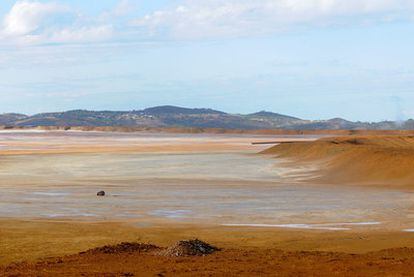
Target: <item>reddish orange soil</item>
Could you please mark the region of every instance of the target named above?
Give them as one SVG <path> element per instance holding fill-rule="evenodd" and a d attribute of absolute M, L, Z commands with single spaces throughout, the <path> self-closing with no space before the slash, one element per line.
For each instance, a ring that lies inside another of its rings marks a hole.
<path fill-rule="evenodd" d="M 360 254 L 350 254 L 330 252 L 308 252 L 304 251 L 288 252 L 275 249 L 226 249 L 207 256 L 198 257 L 166 257 L 150 253 L 130 252 L 114 254 L 92 253 L 79 254 L 56 258 L 44 259 L 35 263 L 27 263 L 13 264 L 0 269 L 0 274 L 6 276 L 214 276 L 362 276 L 413 276 L 414 258 L 414 248 L 397 248 L 383 251 Z"/>
<path fill-rule="evenodd" d="M 181 226 L 162 225 L 155 227 L 139 228 L 126 224 L 105 222 L 101 223 L 56 222 L 40 221 L 0 221 L 0 276 L 162 276 L 322 276 L 414 276 L 414 234 L 403 232 L 375 232 L 367 230 L 360 232 L 332 232 L 266 229 Z M 97 251 L 95 247 L 106 245 L 115 245 L 121 241 L 153 243 L 163 249 L 174 244 L 179 240 L 198 237 L 222 250 L 207 256 L 187 257 L 175 257 L 160 255 L 159 248 L 152 246 L 142 247 L 135 244 L 125 244 L 115 248 L 101 248 Z"/>

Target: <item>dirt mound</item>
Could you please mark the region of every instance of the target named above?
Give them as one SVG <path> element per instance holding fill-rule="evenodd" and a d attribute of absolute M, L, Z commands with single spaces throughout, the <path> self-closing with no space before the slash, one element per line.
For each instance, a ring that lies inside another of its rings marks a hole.
<path fill-rule="evenodd" d="M 360 138 L 349 138 L 347 139 L 342 139 L 344 140 L 338 139 L 334 139 L 330 140 L 331 143 L 336 144 L 345 144 L 358 145 L 362 145 L 367 144 L 368 141 L 366 139 Z"/>
<path fill-rule="evenodd" d="M 134 243 L 124 242 L 116 245 L 108 245 L 88 250 L 80 253 L 81 254 L 109 254 L 128 253 L 137 252 L 141 253 L 142 252 L 149 252 L 154 250 L 158 250 L 161 248 L 155 245 L 140 243 Z"/>
<path fill-rule="evenodd" d="M 171 257 L 188 256 L 204 256 L 215 252 L 220 250 L 220 249 L 207 243 L 197 239 L 192 240 L 185 240 L 179 241 L 175 244 L 167 248 L 162 248 L 152 244 L 137 243 L 133 243 L 125 242 L 115 245 L 108 245 L 91 249 L 78 254 L 112 254 L 135 253 L 148 253 L 156 255 L 171 256 Z"/>
<path fill-rule="evenodd" d="M 405 148 L 405 149 L 414 147 L 414 136 L 409 135 L 405 136 L 393 136 L 379 135 L 377 136 L 350 136 L 344 137 L 324 138 L 319 140 L 319 142 L 329 142 L 334 144 L 353 145 L 359 145 L 372 146 L 384 148 Z"/>
<path fill-rule="evenodd" d="M 414 172 L 414 136 L 356 136 L 352 137 L 347 137 L 325 138 L 310 142 L 285 144 L 278 145 L 268 149 L 262 153 L 276 155 L 281 158 L 286 158 L 295 163 L 310 163 L 314 165 L 319 164 L 321 169 L 316 180 L 320 182 L 329 183 L 345 184 L 346 183 L 388 185 L 413 188 Z"/>
<path fill-rule="evenodd" d="M 220 250 L 220 249 L 207 243 L 197 239 L 193 239 L 195 240 L 183 240 L 178 242 L 174 245 L 161 252 L 162 255 L 175 257 L 184 256 L 203 256 L 208 255 Z"/>

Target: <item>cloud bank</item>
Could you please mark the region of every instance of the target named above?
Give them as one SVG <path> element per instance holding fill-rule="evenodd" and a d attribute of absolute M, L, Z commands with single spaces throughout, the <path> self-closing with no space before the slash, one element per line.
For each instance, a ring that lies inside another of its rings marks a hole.
<path fill-rule="evenodd" d="M 4 43 L 24 45 L 56 43 L 76 43 L 107 40 L 111 38 L 113 34 L 113 29 L 111 24 L 105 24 L 85 21 L 81 14 L 77 14 L 73 8 L 56 2 L 44 2 L 23 0 L 16 2 L 2 20 L 0 30 L 0 41 Z"/>
<path fill-rule="evenodd" d="M 306 27 L 338 25 L 373 22 L 379 22 L 411 19 L 414 11 L 414 2 L 410 0 L 263 0 L 259 1 L 239 0 L 229 0 L 225 1 L 213 0 L 196 1 L 188 0 L 173 8 L 157 11 L 132 21 L 132 25 L 146 29 L 152 34 L 165 33 L 177 38 L 196 38 L 244 36 L 270 33 L 288 30 L 294 27 Z"/>
<path fill-rule="evenodd" d="M 259 1 L 243 0 L 182 0 L 175 5 L 152 11 L 140 16 L 132 16 L 134 2 L 130 0 L 121 0 L 112 8 L 95 17 L 87 17 L 74 7 L 55 2 L 31 0 L 21 0 L 16 2 L 1 20 L 0 31 L 0 42 L 5 43 L 36 44 L 61 43 L 83 43 L 115 40 L 120 37 L 134 40 L 154 38 L 177 39 L 231 38 L 235 37 L 264 35 L 297 29 L 336 26 L 344 26 L 358 24 L 372 24 L 380 22 L 390 22 L 400 20 L 412 20 L 414 13 L 414 1 L 410 0 L 263 0 Z"/>

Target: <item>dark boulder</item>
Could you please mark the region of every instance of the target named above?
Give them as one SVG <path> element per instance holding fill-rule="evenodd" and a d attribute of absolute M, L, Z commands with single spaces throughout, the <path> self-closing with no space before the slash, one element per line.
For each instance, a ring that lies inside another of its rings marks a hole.
<path fill-rule="evenodd" d="M 99 191 L 97 194 L 97 196 L 105 196 L 105 191 Z"/>

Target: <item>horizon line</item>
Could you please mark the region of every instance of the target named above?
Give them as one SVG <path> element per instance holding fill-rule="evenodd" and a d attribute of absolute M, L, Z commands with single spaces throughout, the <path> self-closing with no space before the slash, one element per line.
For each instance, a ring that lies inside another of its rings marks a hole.
<path fill-rule="evenodd" d="M 64 113 L 77 111 L 96 112 L 139 112 L 155 108 L 166 108 L 166 107 L 183 109 L 194 110 L 209 110 L 226 114 L 231 115 L 241 115 L 243 116 L 252 115 L 263 112 L 275 114 L 282 116 L 290 117 L 295 118 L 301 120 L 313 121 L 317 122 L 319 121 L 342 120 L 357 123 L 370 123 L 393 122 L 393 123 L 406 122 L 414 119 L 413 118 L 409 118 L 402 120 L 396 120 L 386 119 L 375 121 L 349 120 L 343 117 L 339 116 L 334 117 L 326 119 L 309 119 L 300 117 L 293 115 L 266 110 L 265 109 L 254 112 L 248 113 L 233 113 L 221 110 L 215 108 L 197 107 L 178 106 L 169 104 L 164 105 L 150 106 L 145 108 L 137 109 L 129 109 L 123 110 L 113 109 L 98 109 L 76 108 L 66 110 L 54 111 L 48 111 L 33 113 L 33 114 L 17 112 L 4 112 L 0 113 L 0 116 L 15 114 L 30 117 L 43 114 Z"/>

